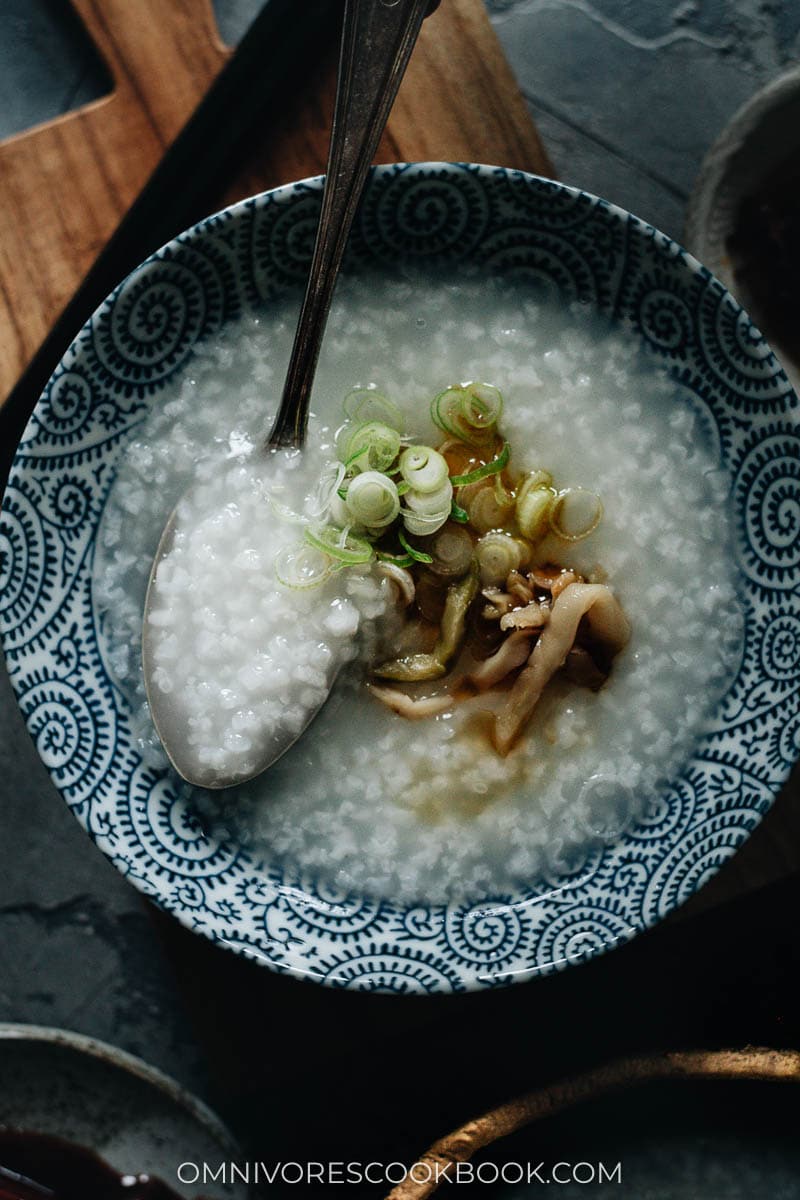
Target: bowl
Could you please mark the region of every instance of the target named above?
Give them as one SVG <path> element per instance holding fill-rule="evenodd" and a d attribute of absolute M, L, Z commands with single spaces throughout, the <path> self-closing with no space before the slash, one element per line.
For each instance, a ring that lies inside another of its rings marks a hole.
<path fill-rule="evenodd" d="M 688 203 L 684 239 L 691 252 L 701 259 L 742 302 L 747 304 L 748 297 L 737 281 L 727 247 L 728 238 L 733 234 L 741 202 L 756 193 L 777 169 L 800 151 L 800 68 L 795 66 L 786 71 L 752 96 L 737 112 L 719 136 L 704 159 Z M 800 366 L 788 359 L 784 365 L 794 387 L 800 386 Z"/>
<path fill-rule="evenodd" d="M 197 1197 L 197 1187 L 192 1186 L 195 1164 L 236 1161 L 242 1154 L 233 1137 L 211 1110 L 174 1080 L 138 1058 L 115 1047 L 74 1032 L 40 1026 L 0 1023 L 0 1129 L 58 1139 L 96 1155 L 119 1176 L 149 1174 L 168 1186 L 172 1196 Z M 246 1200 L 252 1193 L 243 1184 L 219 1180 L 212 1187 L 216 1200 Z M 181 1163 L 187 1164 L 182 1173 L 177 1172 Z"/>
<path fill-rule="evenodd" d="M 427 163 L 375 168 L 350 241 L 350 268 L 396 261 L 481 264 L 531 286 L 589 302 L 651 348 L 704 412 L 730 485 L 740 601 L 747 617 L 740 666 L 684 770 L 616 843 L 591 848 L 581 862 L 513 894 L 487 895 L 478 902 L 414 906 L 336 891 L 289 865 L 264 867 L 241 845 L 209 837 L 186 795 L 168 773 L 147 768 L 133 745 L 128 711 L 104 660 L 91 588 L 93 545 L 107 495 L 126 444 L 167 381 L 185 367 L 194 345 L 246 308 L 304 279 L 322 190 L 320 180 L 302 181 L 242 202 L 201 222 L 153 255 L 115 290 L 78 335 L 42 395 L 19 446 L 3 505 L 0 622 L 10 674 L 26 723 L 58 790 L 92 839 L 139 890 L 211 941 L 280 971 L 334 986 L 389 992 L 454 992 L 519 981 L 564 968 L 624 942 L 680 905 L 728 860 L 764 816 L 798 753 L 800 446 L 796 399 L 777 360 L 740 306 L 713 275 L 675 242 L 630 214 L 582 191 L 517 171 L 480 165 Z"/>
<path fill-rule="evenodd" d="M 657 1200 L 702 1196 L 728 1198 L 766 1195 L 787 1198 L 794 1195 L 800 1156 L 795 1134 L 800 1096 L 800 1053 L 750 1047 L 740 1050 L 661 1051 L 641 1057 L 618 1060 L 516 1097 L 471 1119 L 435 1141 L 386 1200 L 426 1200 L 449 1181 L 470 1179 L 469 1161 L 473 1175 L 486 1184 L 499 1177 L 508 1183 L 499 1194 L 514 1200 L 535 1195 L 535 1184 L 521 1182 L 524 1163 L 537 1163 L 536 1183 L 557 1182 L 566 1186 L 563 1195 L 608 1200 L 625 1193 Z"/>

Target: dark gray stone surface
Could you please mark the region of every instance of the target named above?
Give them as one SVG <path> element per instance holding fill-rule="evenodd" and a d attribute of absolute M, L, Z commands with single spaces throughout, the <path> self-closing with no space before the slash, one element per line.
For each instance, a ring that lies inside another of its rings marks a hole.
<path fill-rule="evenodd" d="M 561 178 L 612 198 L 671 233 L 680 233 L 686 196 L 706 148 L 741 102 L 795 57 L 800 46 L 800 0 L 779 4 L 764 0 L 646 0 L 488 0 L 493 19 Z M 141 1055 L 200 1091 L 206 1091 L 205 1072 L 165 948 L 174 942 L 161 936 L 143 901 L 89 842 L 56 793 L 22 724 L 4 672 L 0 674 L 0 1019 L 53 1024 L 99 1036 Z M 63 19 L 66 6 L 42 0 L 4 0 L 0 46 L 0 137 L 10 134 L 103 93 L 107 83 L 86 39 Z M 223 37 L 234 43 L 258 6 L 256 0 L 216 0 Z"/>
<path fill-rule="evenodd" d="M 674 236 L 680 236 L 685 202 L 705 151 L 743 101 L 796 59 L 800 42 L 800 4 L 750 0 L 687 0 L 681 3 L 652 0 L 489 0 L 489 7 L 502 42 L 547 145 L 559 178 L 610 198 Z"/>
<path fill-rule="evenodd" d="M 205 1092 L 208 1083 L 177 990 L 175 980 L 145 903 L 87 838 L 56 791 L 25 728 L 3 666 L 0 677 L 0 1020 L 63 1027 L 108 1041 L 139 1055 L 191 1086 Z"/>

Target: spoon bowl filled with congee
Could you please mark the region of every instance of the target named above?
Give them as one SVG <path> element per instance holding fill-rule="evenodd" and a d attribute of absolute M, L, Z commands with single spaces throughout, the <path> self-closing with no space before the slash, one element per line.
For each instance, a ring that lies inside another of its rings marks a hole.
<path fill-rule="evenodd" d="M 3 504 L 1 636 L 20 707 L 54 782 L 88 833 L 139 888 L 204 936 L 277 969 L 339 986 L 439 993 L 531 978 L 616 946 L 684 901 L 738 848 L 768 808 L 797 754 L 798 421 L 796 399 L 760 334 L 717 279 L 669 239 L 606 201 L 535 176 L 490 166 L 425 163 L 375 168 L 357 215 L 318 362 L 304 447 L 262 448 L 278 407 L 307 266 L 305 230 L 318 213 L 322 182 L 310 179 L 246 201 L 195 226 L 144 263 L 102 305 L 56 370 L 23 436 Z M 158 604 L 148 606 L 151 679 L 197 767 L 192 785 L 171 766 L 152 723 L 141 667 L 144 597 L 162 529 L 180 501 L 186 528 L 165 558 Z M 254 770 L 276 736 L 289 746 L 266 770 Z"/>

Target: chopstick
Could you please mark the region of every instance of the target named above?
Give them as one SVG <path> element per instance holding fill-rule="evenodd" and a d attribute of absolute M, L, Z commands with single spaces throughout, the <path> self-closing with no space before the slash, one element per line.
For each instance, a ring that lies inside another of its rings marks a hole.
<path fill-rule="evenodd" d="M 292 88 L 292 78 L 313 69 L 316 54 L 341 19 L 341 0 L 304 0 L 301 20 L 297 0 L 267 0 L 235 51 L 160 162 L 0 408 L 0 494 L 4 488 L 15 450 L 30 414 L 67 347 L 90 316 L 112 289 L 149 254 L 204 215 L 218 192 L 227 167 L 250 132 L 279 114 L 278 99 Z"/>

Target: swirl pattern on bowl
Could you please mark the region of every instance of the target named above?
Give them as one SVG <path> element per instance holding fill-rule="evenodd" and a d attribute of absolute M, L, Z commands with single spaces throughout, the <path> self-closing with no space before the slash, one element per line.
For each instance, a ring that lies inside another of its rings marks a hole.
<path fill-rule="evenodd" d="M 655 796 L 643 818 L 614 844 L 591 848 L 583 861 L 517 895 L 487 896 L 480 905 L 400 906 L 383 899 L 338 894 L 296 869 L 261 866 L 242 848 L 209 839 L 174 777 L 145 768 L 133 743 L 126 706 L 104 661 L 91 590 L 93 539 L 120 454 L 165 380 L 184 368 L 196 342 L 251 305 L 277 296 L 304 276 L 322 189 L 318 179 L 291 185 L 215 214 L 162 249 L 122 283 L 81 332 L 48 385 L 23 436 L 4 501 L 0 537 L 0 626 L 12 681 L 38 750 L 67 803 L 101 849 L 142 891 L 212 940 L 279 970 L 350 988 L 426 994 L 501 984 L 564 968 L 621 942 L 681 904 L 734 852 L 763 816 L 798 754 L 800 651 L 800 438 L 795 395 L 759 333 L 717 279 L 666 236 L 601 199 L 524 173 L 472 165 L 420 164 L 376 168 L 353 234 L 347 269 L 396 261 L 476 263 L 545 291 L 590 302 L 649 344 L 674 376 L 689 388 L 722 460 L 733 513 L 744 619 L 741 667 L 681 777 Z"/>

